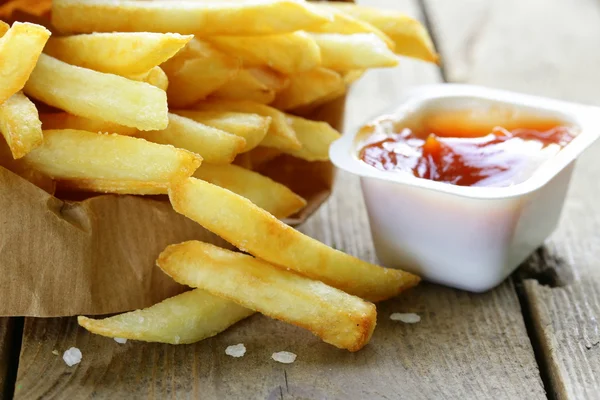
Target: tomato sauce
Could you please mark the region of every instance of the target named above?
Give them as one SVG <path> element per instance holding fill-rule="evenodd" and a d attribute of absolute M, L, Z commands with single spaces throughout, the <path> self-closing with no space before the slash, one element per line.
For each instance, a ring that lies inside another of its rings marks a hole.
<path fill-rule="evenodd" d="M 392 132 L 386 132 L 383 139 L 374 134 L 371 141 L 360 150 L 359 156 L 362 161 L 382 171 L 410 173 L 416 177 L 462 186 L 504 187 L 520 183 L 529 177 L 542 162 L 553 156 L 574 138 L 575 134 L 572 129 L 557 122 L 545 121 L 525 121 L 518 124 L 509 121 L 504 127 L 500 126 L 491 127 L 472 125 L 463 122 L 452 124 L 423 124 L 412 127 L 393 124 Z M 372 132 L 377 131 L 371 126 Z"/>

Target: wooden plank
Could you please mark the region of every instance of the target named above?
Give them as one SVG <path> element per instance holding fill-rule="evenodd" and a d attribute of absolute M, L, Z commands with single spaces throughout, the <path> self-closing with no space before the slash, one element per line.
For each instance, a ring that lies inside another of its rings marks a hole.
<path fill-rule="evenodd" d="M 13 346 L 15 345 L 14 340 L 15 338 L 14 333 L 16 326 L 16 318 L 0 318 L 0 399 L 5 398 L 5 396 L 12 388 L 15 378 L 14 374 L 16 371 L 12 370 L 13 365 L 11 363 L 15 355 Z"/>
<path fill-rule="evenodd" d="M 440 0 L 425 0 L 444 58 L 446 76 L 452 81 L 474 83 L 599 105 L 600 77 L 596 69 L 600 62 L 600 3 L 595 0 L 579 0 L 575 2 L 564 0 L 499 0 L 483 2 L 472 0 L 448 1 Z M 600 270 L 596 267 L 600 244 L 597 234 L 600 230 L 600 205 L 596 199 L 600 193 L 599 183 L 600 161 L 596 155 L 600 149 L 599 143 L 587 152 L 578 163 L 559 227 L 536 257 L 532 258 L 524 273 L 540 280 L 525 280 L 524 287 L 527 302 L 553 391 L 558 399 L 598 398 L 600 391 L 600 335 L 598 325 L 600 310 Z M 465 9 L 474 17 L 465 20 Z"/>
<path fill-rule="evenodd" d="M 379 305 L 378 325 L 370 345 L 356 354 L 341 351 L 323 343 L 305 331 L 256 314 L 214 338 L 196 344 L 176 346 L 130 342 L 120 345 L 110 339 L 92 335 L 77 327 L 74 319 L 26 319 L 15 398 L 162 398 L 166 397 L 220 399 L 234 398 L 297 399 L 384 399 L 399 398 L 422 399 L 435 398 L 462 399 L 466 398 L 511 399 L 516 398 L 545 399 L 544 393 L 513 285 L 509 282 L 482 296 L 426 284 L 397 299 Z M 358 179 L 340 172 L 333 197 L 302 227 L 303 231 L 328 244 L 367 260 L 375 260 Z M 370 72 L 352 91 L 347 108 L 347 127 L 351 129 L 399 97 L 409 85 L 440 81 L 438 69 L 419 62 L 407 60 L 397 70 Z M 73 345 L 83 351 L 82 364 L 69 368 L 52 351 L 56 349 L 61 353 Z M 389 320 L 391 312 L 417 312 L 423 318 L 419 324 L 407 325 Z M 417 15 L 416 1 L 379 0 L 370 4 L 402 9 Z M 292 365 L 278 364 L 270 359 L 271 353 L 282 350 L 292 351 L 299 356 Z M 236 359 L 224 355 L 225 347 L 242 342 L 248 349 L 244 358 Z"/>

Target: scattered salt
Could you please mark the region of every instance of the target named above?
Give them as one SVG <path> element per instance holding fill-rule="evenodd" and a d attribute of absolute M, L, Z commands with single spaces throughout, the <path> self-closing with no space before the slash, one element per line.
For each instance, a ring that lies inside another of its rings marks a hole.
<path fill-rule="evenodd" d="M 123 338 L 116 337 L 114 338 L 115 342 L 116 342 L 120 344 L 125 344 L 127 341 L 127 339 Z"/>
<path fill-rule="evenodd" d="M 180 336 L 176 335 L 174 338 L 174 342 L 175 344 L 179 344 L 180 342 Z"/>
<path fill-rule="evenodd" d="M 277 352 L 272 354 L 272 359 L 278 362 L 286 364 L 290 364 L 294 362 L 296 359 L 297 355 L 293 353 L 285 351 L 280 351 L 282 352 Z"/>
<path fill-rule="evenodd" d="M 233 357 L 237 358 L 241 357 L 245 355 L 246 349 L 244 344 L 241 343 L 236 345 L 231 345 L 226 348 L 225 353 L 230 356 Z"/>
<path fill-rule="evenodd" d="M 394 313 L 390 315 L 390 319 L 394 321 L 400 321 L 406 323 L 416 323 L 420 321 L 421 320 L 420 316 L 414 313 Z"/>
<path fill-rule="evenodd" d="M 81 362 L 82 358 L 82 354 L 80 350 L 79 349 L 75 347 L 71 347 L 66 351 L 64 352 L 63 357 L 64 362 L 70 367 L 75 365 Z"/>
<path fill-rule="evenodd" d="M 60 355 L 59 354 L 58 349 L 57 351 L 56 349 L 52 351 L 52 354 L 56 356 Z"/>

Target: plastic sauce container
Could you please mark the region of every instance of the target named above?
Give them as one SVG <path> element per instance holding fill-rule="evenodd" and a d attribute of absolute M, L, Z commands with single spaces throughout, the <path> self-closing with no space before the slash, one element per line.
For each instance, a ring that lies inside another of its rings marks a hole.
<path fill-rule="evenodd" d="M 403 269 L 415 273 L 432 282 L 476 292 L 486 291 L 499 284 L 525 260 L 552 233 L 558 222 L 577 157 L 600 136 L 600 108 L 510 92 L 466 85 L 441 84 L 421 87 L 408 93 L 404 101 L 394 111 L 373 121 L 393 119 L 396 125 L 411 125 L 439 112 L 445 115 L 471 115 L 473 124 L 513 124 L 520 118 L 554 121 L 570 128 L 575 136 L 566 146 L 550 157 L 539 160 L 535 167 L 525 172 L 527 176 L 516 183 L 501 187 L 462 186 L 416 177 L 410 173 L 380 170 L 364 162 L 359 155 L 368 138 L 358 132 L 344 135 L 330 147 L 331 161 L 338 167 L 361 177 L 361 184 L 377 256 L 384 266 Z"/>

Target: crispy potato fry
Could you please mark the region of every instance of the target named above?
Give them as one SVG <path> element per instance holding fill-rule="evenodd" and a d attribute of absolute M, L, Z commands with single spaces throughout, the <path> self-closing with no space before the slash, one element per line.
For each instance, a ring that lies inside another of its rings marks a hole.
<path fill-rule="evenodd" d="M 12 153 L 13 158 L 17 159 L 24 156 L 35 148 L 41 145 L 43 141 L 42 126 L 36 107 L 22 92 L 17 92 L 0 105 L 0 132 L 4 137 Z"/>
<path fill-rule="evenodd" d="M 245 159 L 235 160 L 234 163 L 245 168 L 254 170 L 258 169 L 262 165 L 270 161 L 284 153 L 280 149 L 259 146 L 244 155 L 248 156 Z"/>
<path fill-rule="evenodd" d="M 420 59 L 430 62 L 438 62 L 439 57 L 436 52 L 431 39 L 427 31 L 419 21 L 400 12 L 367 7 L 344 2 L 328 2 L 327 7 L 332 6 L 358 19 L 371 24 L 379 29 L 391 38 L 395 43 L 394 49 L 397 54 Z"/>
<path fill-rule="evenodd" d="M 355 69 L 362 69 L 384 67 L 392 67 L 398 65 L 398 58 L 379 37 L 371 33 L 361 33 L 348 35 L 332 33 L 311 34 L 311 36 L 316 42 L 321 50 L 322 66 L 328 68 L 338 71 L 345 71 Z"/>
<path fill-rule="evenodd" d="M 284 150 L 296 150 L 301 148 L 301 144 L 295 136 L 294 132 L 291 128 L 287 121 L 284 113 L 272 107 L 266 105 L 245 101 L 234 101 L 214 100 L 216 101 L 204 102 L 194 105 L 194 109 L 202 111 L 228 111 L 258 114 L 272 119 L 268 132 L 261 144 L 262 146 L 273 147 Z"/>
<path fill-rule="evenodd" d="M 50 194 L 54 194 L 56 189 L 56 183 L 48 176 L 32 168 L 21 159 L 13 159 L 11 151 L 7 144 L 4 141 L 0 140 L 0 166 L 13 172 L 43 190 Z"/>
<path fill-rule="evenodd" d="M 242 137 L 246 140 L 246 145 L 242 152 L 246 152 L 256 147 L 265 137 L 271 124 L 272 118 L 268 116 L 264 116 L 252 113 L 247 113 L 220 111 L 198 111 L 183 110 L 179 111 L 174 111 L 174 113 L 201 123 L 236 135 Z"/>
<path fill-rule="evenodd" d="M 249 36 L 245 37 L 235 36 L 217 36 L 206 39 L 224 53 L 241 57 L 243 65 L 247 67 L 269 67 L 277 71 L 287 74 L 291 74 L 310 70 L 320 65 L 321 61 L 321 52 L 314 39 L 304 32 L 295 32 L 286 34 L 261 36 Z"/>
<path fill-rule="evenodd" d="M 342 74 L 343 80 L 346 85 L 350 85 L 355 82 L 363 76 L 365 72 L 365 70 L 351 70 Z"/>
<path fill-rule="evenodd" d="M 258 103 L 267 104 L 271 102 L 275 99 L 275 90 L 270 88 L 256 77 L 249 69 L 243 69 L 231 80 L 211 94 L 210 98 L 239 101 L 243 100 L 252 101 Z"/>
<path fill-rule="evenodd" d="M 0 6 L 0 17 L 4 18 L 12 15 L 16 11 L 20 10 L 22 11 L 26 11 L 34 15 L 39 16 L 46 14 L 51 8 L 51 0 L 11 0 L 13 1 L 8 1 Z"/>
<path fill-rule="evenodd" d="M 45 53 L 70 64 L 102 72 L 126 76 L 143 74 L 171 58 L 191 40 L 193 36 L 173 33 L 161 33 L 139 32 L 130 33 L 116 32 L 114 33 L 95 33 L 53 38 L 49 40 L 44 50 Z"/>
<path fill-rule="evenodd" d="M 261 0 L 241 3 L 221 2 L 206 3 L 200 2 L 180 2 L 164 0 L 146 1 L 121 0 L 109 2 L 101 0 L 54 0 L 52 10 L 52 23 L 63 32 L 110 32 L 114 31 L 125 32 L 145 31 L 154 32 L 179 32 L 183 34 L 193 34 L 203 37 L 210 35 L 263 35 L 290 32 L 309 28 L 325 22 L 332 18 L 327 12 L 309 6 L 304 2 L 289 0 Z"/>
<path fill-rule="evenodd" d="M 25 93 L 45 103 L 83 117 L 107 121 L 142 130 L 154 130 L 167 128 L 168 120 L 167 115 L 168 109 L 165 91 L 143 82 L 137 82 L 117 75 L 107 74 L 71 65 L 42 53 L 37 64 L 25 86 Z"/>
<path fill-rule="evenodd" d="M 45 28 L 41 26 L 28 23 L 23 23 L 15 22 L 11 28 L 0 38 L 0 75 L 0 103 L 4 102 L 11 96 L 21 90 L 22 90 L 27 80 L 34 69 L 42 51 L 51 33 Z"/>
<path fill-rule="evenodd" d="M 0 20 L 0 37 L 4 36 L 9 29 L 10 29 L 10 25 L 9 25 L 5 22 Z"/>
<path fill-rule="evenodd" d="M 120 125 L 112 122 L 101 121 L 73 115 L 65 112 L 60 113 L 42 113 L 39 117 L 42 122 L 42 128 L 45 130 L 68 129 L 73 129 L 99 133 L 115 133 L 127 136 L 131 136 L 137 133 L 137 129 Z"/>
<path fill-rule="evenodd" d="M 169 189 L 169 197 L 175 210 L 191 219 L 241 249 L 271 263 L 289 268 L 309 277 L 318 280 L 351 294 L 373 301 L 379 301 L 396 296 L 402 291 L 419 283 L 419 277 L 400 270 L 383 268 L 369 263 L 329 247 L 303 234 L 280 221 L 245 198 L 227 190 L 195 178 L 190 178 L 173 183 Z"/>
<path fill-rule="evenodd" d="M 241 152 L 245 147 L 246 143 L 244 138 L 200 123 L 188 118 L 183 117 L 175 114 L 169 113 L 169 125 L 165 130 L 156 131 L 138 132 L 137 136 L 152 142 L 162 144 L 169 144 L 198 154 L 202 157 L 204 161 L 214 164 L 228 164 L 232 162 L 237 154 Z"/>
<path fill-rule="evenodd" d="M 133 80 L 145 82 L 162 90 L 167 91 L 169 83 L 168 77 L 164 71 L 158 66 L 157 66 L 143 74 L 131 76 L 127 77 Z"/>
<path fill-rule="evenodd" d="M 343 34 L 366 33 L 372 33 L 378 36 L 386 44 L 389 49 L 394 50 L 395 48 L 395 44 L 393 40 L 379 29 L 367 22 L 358 19 L 334 7 L 331 7 L 326 4 L 319 4 L 318 6 L 332 14 L 333 20 L 315 27 L 310 30 L 311 32 L 318 33 L 334 33 Z"/>
<path fill-rule="evenodd" d="M 248 199 L 277 218 L 282 219 L 290 216 L 297 212 L 306 205 L 306 201 L 282 184 L 278 183 L 267 177 L 236 165 L 224 165 L 216 166 L 204 163 L 194 174 L 195 177 L 229 190 Z"/>
<path fill-rule="evenodd" d="M 167 299 L 146 309 L 137 310 L 121 314 L 100 320 L 79 316 L 78 324 L 93 333 L 109 337 L 116 337 L 142 341 L 175 344 L 187 344 L 196 342 L 216 335 L 237 322 L 253 314 L 254 311 L 243 307 L 229 300 L 215 296 L 201 289 L 195 289 Z"/>
<path fill-rule="evenodd" d="M 191 105 L 205 98 L 210 94 L 234 78 L 238 73 L 241 67 L 241 62 L 238 58 L 226 55 L 215 49 L 210 44 L 193 38 L 187 46 L 174 57 L 162 64 L 162 68 L 168 76 L 169 84 L 167 91 L 170 106 L 177 108 L 183 108 Z"/>
<path fill-rule="evenodd" d="M 312 103 L 327 96 L 334 94 L 338 97 L 344 93 L 346 89 L 344 81 L 340 74 L 334 71 L 324 68 L 316 68 L 314 70 L 294 75 L 290 79 L 290 84 L 278 94 L 271 106 L 284 110 L 288 110 Z"/>
<path fill-rule="evenodd" d="M 265 315 L 307 329 L 329 344 L 351 351 L 358 351 L 368 343 L 376 324 L 376 310 L 375 305 L 318 281 L 279 268 L 266 262 L 247 255 L 226 250 L 207 243 L 196 241 L 190 241 L 169 246 L 160 254 L 157 264 L 163 271 L 180 283 L 204 289 L 214 295 L 229 299 L 244 307 L 260 312 Z"/>
<path fill-rule="evenodd" d="M 279 73 L 275 71 L 270 68 L 262 67 L 258 67 L 256 68 L 250 68 L 249 70 L 257 80 L 258 80 L 273 91 L 278 92 L 284 89 L 289 83 L 289 77 L 283 74 Z"/>
<path fill-rule="evenodd" d="M 302 149 L 286 152 L 295 157 L 309 161 L 329 161 L 329 147 L 331 143 L 339 138 L 340 134 L 327 123 L 314 121 L 295 116 L 287 115 L 290 123 L 302 145 Z"/>
<path fill-rule="evenodd" d="M 23 158 L 28 165 L 48 175 L 57 181 L 60 187 L 67 189 L 126 194 L 162 194 L 167 192 L 167 186 L 174 181 L 190 176 L 200 166 L 201 157 L 187 151 L 169 146 L 151 143 L 141 139 L 113 134 L 101 134 L 78 130 L 44 130 L 44 143 Z"/>

